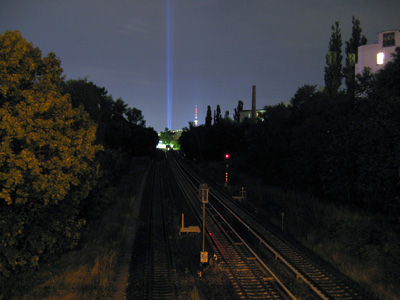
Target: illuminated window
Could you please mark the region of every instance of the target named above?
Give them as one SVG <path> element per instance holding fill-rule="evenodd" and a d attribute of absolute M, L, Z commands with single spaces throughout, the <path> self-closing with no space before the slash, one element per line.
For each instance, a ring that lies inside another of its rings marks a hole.
<path fill-rule="evenodd" d="M 380 65 L 384 64 L 384 54 L 385 53 L 381 52 L 377 54 L 377 64 Z"/>
<path fill-rule="evenodd" d="M 391 33 L 387 33 L 383 34 L 383 47 L 386 47 L 395 46 L 395 33 L 393 32 L 389 32 Z"/>

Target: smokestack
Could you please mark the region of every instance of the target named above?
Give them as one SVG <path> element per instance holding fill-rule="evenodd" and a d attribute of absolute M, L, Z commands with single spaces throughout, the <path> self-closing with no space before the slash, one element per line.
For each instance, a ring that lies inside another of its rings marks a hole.
<path fill-rule="evenodd" d="M 256 118 L 256 85 L 253 85 L 252 90 L 252 120 L 254 121 Z"/>

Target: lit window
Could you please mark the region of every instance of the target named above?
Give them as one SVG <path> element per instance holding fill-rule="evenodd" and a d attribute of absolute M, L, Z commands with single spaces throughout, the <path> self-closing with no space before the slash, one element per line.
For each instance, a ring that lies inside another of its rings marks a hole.
<path fill-rule="evenodd" d="M 381 52 L 377 54 L 377 64 L 380 65 L 384 64 L 384 54 L 385 53 Z"/>

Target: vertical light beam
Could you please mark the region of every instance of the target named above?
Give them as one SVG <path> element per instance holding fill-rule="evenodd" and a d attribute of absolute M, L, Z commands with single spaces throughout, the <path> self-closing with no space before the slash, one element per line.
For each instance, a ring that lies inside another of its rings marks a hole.
<path fill-rule="evenodd" d="M 172 18 L 173 20 L 172 13 L 172 5 L 173 0 L 167 0 L 166 3 L 166 32 L 166 58 L 167 66 L 166 64 L 167 88 L 167 126 L 171 131 L 171 113 L 172 99 L 173 65 L 173 37 Z"/>

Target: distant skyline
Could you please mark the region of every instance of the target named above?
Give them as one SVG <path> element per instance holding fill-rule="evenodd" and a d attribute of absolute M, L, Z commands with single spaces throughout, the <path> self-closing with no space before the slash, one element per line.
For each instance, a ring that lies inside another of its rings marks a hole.
<path fill-rule="evenodd" d="M 400 30 L 400 1 L 342 0 L 335 1 L 321 0 L 302 1 L 244 0 L 119 0 L 115 1 L 105 0 L 1 0 L 0 5 L 0 30 L 2 35 L 6 30 L 19 30 L 24 38 L 41 49 L 44 56 L 52 50 L 60 59 L 67 79 L 86 78 L 101 87 L 105 87 L 114 99 L 121 98 L 130 106 L 142 110 L 147 126 L 159 131 L 168 126 L 172 129 L 181 129 L 194 120 L 194 112 L 197 104 L 199 125 L 204 124 L 207 106 L 211 105 L 213 112 L 219 104 L 223 116 L 227 109 L 232 116 L 239 100 L 244 101 L 244 109 L 250 109 L 252 85 L 257 85 L 257 108 L 288 101 L 292 98 L 297 89 L 305 84 L 323 86 L 325 60 L 333 22 L 339 21 L 342 33 L 343 49 L 351 34 L 351 23 L 353 14 L 360 20 L 362 29 L 370 44 L 377 40 L 379 32 L 390 29 Z"/>

